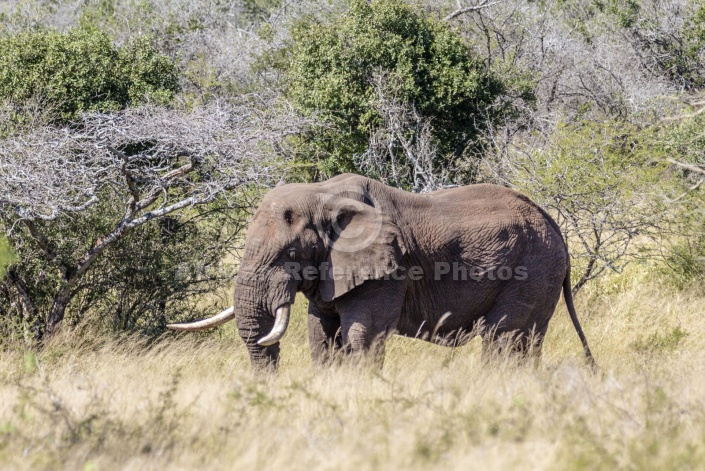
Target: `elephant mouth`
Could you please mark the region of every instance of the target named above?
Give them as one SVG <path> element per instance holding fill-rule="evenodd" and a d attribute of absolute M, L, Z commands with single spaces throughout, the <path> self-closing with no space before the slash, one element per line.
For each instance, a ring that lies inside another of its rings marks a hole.
<path fill-rule="evenodd" d="M 274 325 L 271 331 L 264 337 L 258 340 L 257 344 L 261 346 L 270 346 L 275 344 L 281 340 L 285 334 L 289 324 L 291 307 L 291 303 L 286 303 L 276 309 Z"/>
<path fill-rule="evenodd" d="M 276 308 L 274 325 L 269 333 L 257 341 L 257 344 L 265 347 L 273 345 L 280 341 L 286 333 L 290 319 L 291 303 L 286 303 Z M 225 323 L 235 318 L 234 307 L 230 307 L 217 315 L 201 321 L 185 324 L 170 324 L 166 327 L 173 330 L 186 331 L 200 331 L 216 327 Z"/>

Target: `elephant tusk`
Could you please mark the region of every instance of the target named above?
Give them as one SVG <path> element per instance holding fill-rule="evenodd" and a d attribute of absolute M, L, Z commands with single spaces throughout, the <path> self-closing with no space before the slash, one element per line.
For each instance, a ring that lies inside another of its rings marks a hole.
<path fill-rule="evenodd" d="M 219 326 L 231 320 L 235 317 L 234 310 L 234 306 L 233 306 L 210 318 L 195 322 L 178 324 L 168 324 L 166 328 L 179 331 L 200 331 Z"/>
<path fill-rule="evenodd" d="M 290 315 L 290 304 L 285 304 L 276 310 L 274 326 L 269 334 L 257 341 L 257 344 L 261 346 L 270 346 L 280 341 L 284 335 L 288 326 Z"/>

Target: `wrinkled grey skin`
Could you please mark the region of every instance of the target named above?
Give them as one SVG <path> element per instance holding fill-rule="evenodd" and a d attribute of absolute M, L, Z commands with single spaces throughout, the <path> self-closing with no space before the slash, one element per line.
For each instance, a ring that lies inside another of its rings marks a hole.
<path fill-rule="evenodd" d="M 326 362 L 336 350 L 365 353 L 372 349 L 381 358 L 385 339 L 393 333 L 450 345 L 463 345 L 481 320 L 484 355 L 504 348 L 521 353 L 539 353 L 544 335 L 563 289 L 573 322 L 582 340 L 588 361 L 593 361 L 575 313 L 570 292 L 568 251 L 556 223 L 532 201 L 515 191 L 496 185 L 474 185 L 419 195 L 405 192 L 357 175 L 345 174 L 318 184 L 285 184 L 269 191 L 261 203 L 248 230 L 243 260 L 236 282 L 234 303 L 237 326 L 255 366 L 276 366 L 279 358 L 279 343 L 265 348 L 256 343 L 272 329 L 276 308 L 292 302 L 299 291 L 309 299 L 308 326 L 311 351 L 315 362 Z M 452 271 L 438 278 L 436 262 L 457 263 L 485 274 L 481 280 L 453 280 Z M 525 267 L 525 279 L 489 279 L 488 272 L 500 266 Z M 297 280 L 285 264 L 296 261 L 318 275 L 309 280 Z M 421 279 L 412 280 L 407 271 L 412 265 L 422 269 Z M 347 275 L 335 279 L 330 270 L 348 270 Z M 514 342 L 507 343 L 505 334 L 513 335 Z"/>

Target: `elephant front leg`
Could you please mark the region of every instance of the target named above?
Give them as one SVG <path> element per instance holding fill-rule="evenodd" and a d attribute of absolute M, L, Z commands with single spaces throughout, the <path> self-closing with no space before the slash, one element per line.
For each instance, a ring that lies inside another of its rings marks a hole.
<path fill-rule="evenodd" d="M 386 340 L 393 330 L 377 327 L 368 312 L 359 312 L 356 313 L 344 315 L 341 323 L 342 341 L 347 355 L 356 361 L 365 362 L 369 362 L 381 369 L 384 363 L 385 347 Z"/>
<path fill-rule="evenodd" d="M 311 352 L 313 362 L 317 365 L 323 365 L 330 364 L 331 362 L 342 348 L 341 325 L 340 318 L 335 312 L 322 310 L 316 307 L 313 303 L 309 303 L 308 322 L 308 329 Z"/>
<path fill-rule="evenodd" d="M 404 296 L 404 285 L 400 282 L 385 280 L 374 280 L 367 283 L 354 292 L 355 296 L 348 296 L 339 302 L 336 307 L 340 313 L 342 340 L 343 346 L 350 355 L 359 359 L 370 361 L 381 368 L 384 361 L 386 339 L 396 331 L 399 322 Z"/>

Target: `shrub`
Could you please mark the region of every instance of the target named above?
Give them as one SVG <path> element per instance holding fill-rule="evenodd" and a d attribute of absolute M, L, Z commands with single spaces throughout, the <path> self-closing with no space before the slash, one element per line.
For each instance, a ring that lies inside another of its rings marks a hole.
<path fill-rule="evenodd" d="M 14 261 L 14 255 L 10 248 L 9 244 L 6 238 L 0 235 L 0 278 L 4 275 L 5 271 L 10 264 Z"/>
<path fill-rule="evenodd" d="M 675 240 L 665 260 L 666 273 L 675 286 L 682 288 L 694 282 L 701 282 L 705 276 L 705 241 L 702 236 L 705 225 L 705 195 L 702 190 L 705 174 L 679 166 L 673 168 L 674 179 L 678 186 L 672 202 L 679 215 L 678 230 L 684 236 Z M 688 117 L 668 128 L 661 146 L 665 155 L 682 163 L 702 168 L 705 163 L 705 135 L 702 131 L 705 119 L 702 114 L 696 112 L 692 117 Z"/>
<path fill-rule="evenodd" d="M 279 59 L 289 78 L 288 95 L 304 113 L 320 112 L 333 126 L 309 136 L 310 154 L 323 163 L 319 166 L 328 174 L 355 169 L 353 156 L 366 150 L 371 130 L 383 122 L 377 107 L 378 94 L 373 82 L 376 75 L 385 75 L 388 86 L 386 92 L 394 101 L 415 108 L 424 119 L 431 120 L 439 156 L 462 155 L 476 147 L 476 140 L 481 131 L 499 120 L 506 109 L 492 106 L 505 90 L 504 84 L 489 72 L 478 58 L 474 56 L 459 35 L 448 25 L 418 12 L 399 0 L 378 0 L 370 2 L 356 0 L 347 14 L 327 24 L 306 20 L 295 27 L 287 61 Z"/>
<path fill-rule="evenodd" d="M 66 320 L 71 327 L 88 320 L 95 328 L 112 332 L 137 331 L 149 335 L 161 333 L 169 319 L 186 317 L 208 317 L 216 308 L 212 305 L 218 301 L 214 293 L 230 286 L 234 270 L 234 265 L 222 262 L 237 244 L 236 237 L 245 218 L 243 213 L 229 209 L 222 200 L 202 208 L 164 218 L 136 228 L 130 235 L 116 242 L 99 258 L 76 286 Z M 6 322 L 0 331 L 5 336 L 12 336 L 12 329 L 23 328 L 32 336 L 38 336 L 43 330 L 46 317 L 62 280 L 62 274 L 55 269 L 55 262 L 47 260 L 42 247 L 27 234 L 19 231 L 12 238 L 18 254 L 10 276 L 0 280 L 0 309 Z M 38 225 L 44 236 L 53 242 L 53 248 L 58 258 L 68 265 L 86 250 L 86 243 L 110 228 L 121 209 L 106 198 L 105 202 L 83 213 Z M 206 294 L 211 295 L 211 302 L 203 302 Z"/>
<path fill-rule="evenodd" d="M 667 213 L 661 193 L 669 188 L 670 182 L 663 179 L 665 165 L 659 164 L 660 155 L 654 144 L 658 137 L 649 129 L 641 129 L 616 119 L 603 122 L 586 122 L 574 124 L 561 124 L 547 136 L 534 135 L 509 150 L 502 171 L 507 179 L 541 205 L 551 211 L 567 237 L 574 260 L 574 290 L 578 290 L 587 282 L 609 271 L 620 271 L 630 261 L 653 254 L 654 245 L 646 241 L 659 240 L 663 232 L 670 229 L 671 221 L 667 220 Z"/>
<path fill-rule="evenodd" d="M 164 104 L 170 100 L 178 89 L 178 75 L 174 61 L 157 51 L 148 37 L 140 37 L 119 48 L 114 45 L 106 34 L 94 28 L 76 28 L 65 33 L 46 30 L 24 32 L 0 38 L 0 99 L 9 100 L 18 105 L 37 98 L 55 108 L 57 120 L 71 120 L 84 111 L 111 111 L 118 110 L 147 101 Z"/>
<path fill-rule="evenodd" d="M 664 16 L 668 14 L 668 6 L 659 8 L 646 2 L 637 2 L 630 0 L 620 7 L 615 5 L 621 2 L 614 2 L 615 6 L 610 10 L 615 13 L 619 25 L 627 29 L 627 37 L 635 49 L 644 68 L 661 74 L 680 89 L 692 91 L 702 89 L 705 84 L 705 55 L 703 51 L 705 47 L 705 6 L 700 2 L 685 3 L 678 14 L 683 21 L 665 21 Z"/>
<path fill-rule="evenodd" d="M 664 273 L 669 281 L 675 286 L 680 289 L 684 289 L 695 282 L 701 282 L 705 277 L 705 242 L 701 237 L 696 235 L 695 237 L 687 237 L 673 246 L 664 261 Z M 702 225 L 697 233 L 702 234 Z"/>

